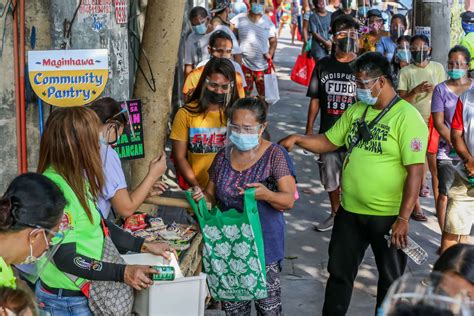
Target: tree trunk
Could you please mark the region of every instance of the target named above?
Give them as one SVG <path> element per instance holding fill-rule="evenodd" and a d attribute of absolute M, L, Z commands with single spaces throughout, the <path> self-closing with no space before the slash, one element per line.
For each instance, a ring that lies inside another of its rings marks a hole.
<path fill-rule="evenodd" d="M 170 111 L 175 68 L 177 62 L 185 2 L 185 0 L 149 0 L 146 11 L 146 16 L 142 43 L 142 47 L 146 54 L 140 51 L 140 65 L 147 77 L 138 71 L 135 83 L 134 97 L 142 99 L 143 107 L 142 111 L 143 119 L 145 158 L 131 162 L 132 174 L 131 186 L 135 189 L 147 174 L 150 161 L 163 153 L 167 138 L 167 129 Z M 148 58 L 155 81 L 156 91 L 151 90 L 148 83 L 153 85 L 151 76 L 148 72 L 147 56 Z M 143 205 L 142 211 L 151 211 L 151 206 Z"/>

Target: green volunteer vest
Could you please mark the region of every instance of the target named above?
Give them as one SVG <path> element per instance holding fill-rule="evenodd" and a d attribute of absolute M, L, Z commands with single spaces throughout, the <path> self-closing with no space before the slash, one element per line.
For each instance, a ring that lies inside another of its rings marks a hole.
<path fill-rule="evenodd" d="M 104 241 L 104 237 L 101 225 L 101 217 L 93 200 L 89 200 L 88 204 L 93 216 L 93 223 L 91 223 L 86 213 L 75 194 L 63 177 L 50 167 L 43 174 L 53 181 L 62 191 L 67 201 L 67 205 L 65 209 L 61 225 L 61 229 L 68 228 L 68 232 L 65 237 L 63 244 L 68 243 L 76 243 L 76 251 L 80 254 L 96 260 L 101 260 Z M 40 276 L 41 281 L 49 287 L 54 288 L 72 290 L 80 290 L 76 284 L 82 284 L 85 280 L 79 278 L 75 284 L 61 271 L 58 269 L 54 263 L 49 262 Z M 74 264 L 83 269 L 89 269 L 93 268 L 85 262 L 79 259 L 75 259 Z"/>
<path fill-rule="evenodd" d="M 14 275 L 13 271 L 10 266 L 6 263 L 2 257 L 0 257 L 0 287 L 7 287 L 9 288 L 16 289 L 16 279 Z"/>

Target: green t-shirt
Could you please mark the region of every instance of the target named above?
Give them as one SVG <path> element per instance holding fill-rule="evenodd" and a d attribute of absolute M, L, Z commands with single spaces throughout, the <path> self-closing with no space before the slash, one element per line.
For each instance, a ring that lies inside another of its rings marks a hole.
<path fill-rule="evenodd" d="M 474 32 L 471 32 L 461 38 L 460 45 L 464 46 L 465 47 L 469 50 L 471 57 L 471 70 L 473 70 L 474 68 Z"/>
<path fill-rule="evenodd" d="M 424 163 L 427 146 L 428 129 L 418 111 L 408 102 L 401 100 L 395 104 L 375 126 L 371 131 L 373 139 L 369 142 L 361 141 L 347 158 L 343 168 L 342 179 L 342 205 L 347 211 L 360 214 L 380 216 L 391 216 L 399 214 L 405 180 L 407 174 L 405 166 Z M 350 146 L 351 141 L 357 133 L 357 126 L 367 105 L 359 102 L 348 109 L 330 130 L 325 134 L 330 142 L 338 146 Z M 366 122 L 370 123 L 381 111 L 369 107 L 366 117 Z"/>
<path fill-rule="evenodd" d="M 6 263 L 2 257 L 0 257 L 0 287 L 5 287 L 9 288 L 16 289 L 16 279 L 14 275 L 13 271 L 10 266 Z"/>
<path fill-rule="evenodd" d="M 101 218 L 92 199 L 88 203 L 93 215 L 93 223 L 91 223 L 86 213 L 75 194 L 64 178 L 51 168 L 44 172 L 44 175 L 53 181 L 62 191 L 67 201 L 67 205 L 64 214 L 61 225 L 61 229 L 68 229 L 69 231 L 66 235 L 63 244 L 68 243 L 76 243 L 76 249 L 77 253 L 87 256 L 96 260 L 101 260 L 104 241 L 104 237 L 101 225 Z M 51 288 L 55 288 L 73 290 L 80 290 L 63 272 L 61 272 L 53 263 L 49 262 L 40 277 L 42 282 Z M 82 283 L 83 279 L 79 279 L 78 284 Z M 75 263 L 80 265 L 80 262 Z"/>
<path fill-rule="evenodd" d="M 446 72 L 442 64 L 432 61 L 424 68 L 418 67 L 413 64 L 408 65 L 400 70 L 398 90 L 406 91 L 409 92 L 421 83 L 425 81 L 432 83 L 433 87 L 441 83 L 446 80 Z M 421 114 L 426 124 L 428 124 L 431 113 L 431 109 L 432 93 L 426 92 L 416 95 L 412 103 L 412 104 Z"/>

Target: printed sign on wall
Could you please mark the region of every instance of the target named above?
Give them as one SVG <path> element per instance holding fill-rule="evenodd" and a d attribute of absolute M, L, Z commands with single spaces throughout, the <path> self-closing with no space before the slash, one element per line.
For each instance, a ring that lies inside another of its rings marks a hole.
<path fill-rule="evenodd" d="M 40 99 L 49 104 L 62 107 L 75 106 L 79 106 L 87 104 L 99 97 L 104 90 L 107 83 L 108 75 L 108 49 L 90 49 L 88 50 L 62 50 L 40 51 L 30 51 L 28 54 L 28 59 L 29 79 L 33 90 Z"/>
<path fill-rule="evenodd" d="M 131 100 L 124 102 L 123 107 L 127 107 L 129 115 L 129 125 L 130 133 L 123 133 L 121 137 L 118 139 L 116 147 L 114 149 L 118 154 L 120 159 L 125 160 L 132 160 L 146 157 L 145 156 L 144 149 L 143 136 L 142 113 L 142 107 L 141 100 Z"/>

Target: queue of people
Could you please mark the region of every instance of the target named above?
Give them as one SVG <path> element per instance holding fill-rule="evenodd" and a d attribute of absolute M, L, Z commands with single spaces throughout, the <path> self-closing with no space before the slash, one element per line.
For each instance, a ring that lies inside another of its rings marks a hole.
<path fill-rule="evenodd" d="M 245 191 L 252 187 L 257 203 L 264 249 L 266 298 L 253 300 L 258 315 L 281 315 L 283 311 L 280 275 L 285 254 L 285 211 L 293 208 L 298 198 L 295 168 L 289 154 L 296 146 L 318 155 L 320 179 L 330 201 L 330 216 L 314 228 L 319 231 L 332 231 L 329 247 L 328 278 L 322 315 L 347 315 L 356 275 L 369 245 L 374 253 L 378 274 L 376 309 L 381 307 L 391 287 L 406 271 L 407 255 L 401 250 L 407 247 L 411 220 L 427 221 L 418 199 L 430 194 L 426 179 L 427 169 L 431 171 L 438 221 L 443 233 L 439 251 L 441 256 L 433 269 L 465 284 L 467 291 L 460 294 L 473 298 L 473 246 L 467 245 L 474 217 L 474 189 L 468 180 L 474 176 L 474 83 L 469 76 L 472 46 L 455 46 L 449 52 L 446 71 L 444 65 L 431 60 L 432 50 L 429 39 L 422 35 L 407 36 L 408 22 L 405 16 L 396 14 L 391 17 L 388 32 L 384 30 L 384 15 L 368 1 L 360 1 L 358 10 L 352 9 L 349 1 L 313 1 L 314 11 L 301 13 L 299 1 L 281 1 L 278 12 L 279 30 L 270 17 L 264 0 L 251 0 L 246 3 L 217 0 L 209 13 L 204 7 L 193 7 L 188 17 L 192 30 L 185 43 L 183 92 L 186 104 L 177 111 L 171 126 L 171 155 L 179 186 L 184 190 L 192 189 L 192 197 L 197 203 L 203 199 L 225 211 L 230 209 L 243 210 Z M 129 128 L 128 113 L 112 98 L 99 98 L 89 107 L 56 108 L 48 118 L 41 141 L 37 173 L 28 173 L 14 178 L 0 201 L 0 301 L 3 311 L 36 315 L 39 309 L 54 315 L 86 315 L 103 314 L 104 309 L 113 314 L 131 314 L 134 291 L 143 291 L 153 284 L 152 275 L 159 272 L 149 266 L 127 265 L 119 255 L 124 252 L 149 253 L 167 258 L 175 254 L 170 245 L 132 236 L 110 220 L 129 217 L 150 196 L 162 194 L 168 186 L 159 180 L 167 169 L 165 152 L 151 161 L 148 173 L 135 190 L 129 192 L 119 157 L 112 147 Z M 272 71 L 279 35 L 285 25 L 292 25 L 292 33 L 301 28 L 303 47 L 316 61 L 306 96 L 310 98 L 305 133 L 291 135 L 277 142 L 270 141 L 268 116 L 271 109 L 265 101 L 265 74 Z M 219 302 L 227 315 L 250 315 L 252 300 Z M 474 34 L 474 15 L 465 12 L 462 16 L 466 38 Z M 22 270 L 21 264 L 34 264 L 39 268 L 32 274 Z M 22 295 L 14 302 L 11 295 L 15 290 Z M 104 289 L 117 295 L 104 299 Z M 317 133 L 313 130 L 319 114 L 320 126 Z M 36 304 L 32 302 L 33 296 L 27 285 L 34 288 Z M 104 260 L 104 252 L 110 253 L 112 260 Z M 15 243 L 18 247 L 7 247 L 6 243 Z"/>

